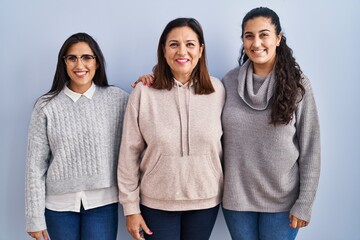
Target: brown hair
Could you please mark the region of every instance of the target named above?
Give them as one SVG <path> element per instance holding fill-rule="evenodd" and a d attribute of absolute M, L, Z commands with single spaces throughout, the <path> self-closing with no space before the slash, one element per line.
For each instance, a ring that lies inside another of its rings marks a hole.
<path fill-rule="evenodd" d="M 211 82 L 209 73 L 207 68 L 206 59 L 206 52 L 203 32 L 202 28 L 200 24 L 196 19 L 192 18 L 178 18 L 171 21 L 167 24 L 160 37 L 157 51 L 158 63 L 154 66 L 153 71 L 155 80 L 152 87 L 156 89 L 164 89 L 171 90 L 174 84 L 173 76 L 164 56 L 164 50 L 163 50 L 166 40 L 167 36 L 172 29 L 179 27 L 189 27 L 197 34 L 200 45 L 204 47 L 203 48 L 202 57 L 200 58 L 191 75 L 191 81 L 194 81 L 195 94 L 212 94 L 215 90 Z"/>

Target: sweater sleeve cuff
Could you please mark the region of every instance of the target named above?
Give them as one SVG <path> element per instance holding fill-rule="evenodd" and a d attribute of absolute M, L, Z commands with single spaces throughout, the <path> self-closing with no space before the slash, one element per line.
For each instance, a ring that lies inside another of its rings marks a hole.
<path fill-rule="evenodd" d="M 28 232 L 32 232 L 41 231 L 46 229 L 46 225 L 45 218 L 44 216 L 42 217 L 27 217 L 26 222 L 26 231 Z"/>
<path fill-rule="evenodd" d="M 295 203 L 295 204 L 290 211 L 290 214 L 294 215 L 295 217 L 300 218 L 300 219 L 305 221 L 310 222 L 311 216 L 311 207 L 303 206 L 300 204 Z"/>
<path fill-rule="evenodd" d="M 135 214 L 141 213 L 140 208 L 140 207 L 139 203 L 128 203 L 124 204 L 121 205 L 123 205 L 124 215 L 125 216 Z"/>

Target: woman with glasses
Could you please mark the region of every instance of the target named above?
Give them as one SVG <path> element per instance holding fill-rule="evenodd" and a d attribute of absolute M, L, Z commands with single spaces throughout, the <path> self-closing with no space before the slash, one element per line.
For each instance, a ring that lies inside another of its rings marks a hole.
<path fill-rule="evenodd" d="M 28 235 L 36 239 L 48 239 L 47 231 L 52 240 L 108 239 L 116 240 L 118 220 L 118 194 L 116 178 L 116 173 L 123 118 L 128 94 L 119 88 L 108 85 L 105 69 L 105 61 L 102 53 L 96 41 L 86 33 L 78 33 L 69 37 L 60 49 L 56 71 L 50 91 L 39 98 L 35 105 L 29 126 L 28 149 L 25 190 L 26 194 L 26 223 Z"/>
<path fill-rule="evenodd" d="M 222 131 L 221 124 L 221 114 L 225 96 L 223 85 L 219 80 L 210 76 L 207 69 L 204 38 L 202 29 L 198 21 L 192 18 L 177 18 L 168 23 L 160 37 L 158 45 L 158 62 L 154 69 L 155 83 L 149 88 L 139 84 L 130 95 L 125 115 L 118 170 L 119 195 L 126 217 L 127 228 L 134 239 L 141 240 L 143 232 L 146 240 L 187 239 L 208 240 L 216 219 L 222 195 L 223 176 L 221 166 L 222 151 L 221 142 Z"/>

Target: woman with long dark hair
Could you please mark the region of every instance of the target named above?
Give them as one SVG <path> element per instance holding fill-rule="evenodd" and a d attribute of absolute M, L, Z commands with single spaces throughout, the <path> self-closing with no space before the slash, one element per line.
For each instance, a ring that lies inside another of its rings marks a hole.
<path fill-rule="evenodd" d="M 310 220 L 311 211 L 318 185 L 320 170 L 320 139 L 319 124 L 316 106 L 309 79 L 303 74 L 290 49 L 281 28 L 279 17 L 273 10 L 265 7 L 258 7 L 247 13 L 242 22 L 242 35 L 243 45 L 239 62 L 240 66 L 227 73 L 223 80 L 226 91 L 226 101 L 222 117 L 222 121 L 224 132 L 223 144 L 224 148 L 224 169 L 225 173 L 223 207 L 225 219 L 233 239 L 291 240 L 295 238 L 299 228 L 307 226 Z"/>
<path fill-rule="evenodd" d="M 109 86 L 105 71 L 105 61 L 102 53 L 96 41 L 86 33 L 78 33 L 69 37 L 64 43 L 59 52 L 56 71 L 50 91 L 39 98 L 36 103 L 33 111 L 29 128 L 27 165 L 25 190 L 26 212 L 26 226 L 28 234 L 35 239 L 47 239 L 47 231 L 52 240 L 104 239 L 115 240 L 117 235 L 118 215 L 118 191 L 116 177 L 117 162 L 119 151 L 123 117 L 128 96 L 126 92 L 114 86 Z"/>

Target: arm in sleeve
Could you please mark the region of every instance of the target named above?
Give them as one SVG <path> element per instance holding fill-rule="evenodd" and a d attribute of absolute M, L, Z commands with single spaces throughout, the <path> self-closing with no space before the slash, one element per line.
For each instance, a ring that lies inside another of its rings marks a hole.
<path fill-rule="evenodd" d="M 30 122 L 29 128 L 28 139 L 27 158 L 25 180 L 25 204 L 26 226 L 26 231 L 31 232 L 38 231 L 46 229 L 45 216 L 44 217 L 45 205 L 45 180 L 49 162 L 51 156 L 51 152 L 47 134 L 47 120 L 43 109 L 39 100 L 33 111 Z"/>
<path fill-rule="evenodd" d="M 291 214 L 305 221 L 310 221 L 311 215 L 311 210 L 317 190 L 320 174 L 320 157 L 321 152 L 320 145 L 320 130 L 318 114 L 314 97 L 309 80 L 305 77 L 303 82 L 306 92 L 296 111 L 296 134 L 298 139 L 300 155 L 298 161 L 299 166 L 300 188 L 299 196 L 291 210 Z"/>
<path fill-rule="evenodd" d="M 119 196 L 119 200 L 123 207 L 125 216 L 137 213 L 140 213 L 140 188 L 139 184 L 140 178 L 140 161 L 141 155 L 145 147 L 145 142 L 139 127 L 139 120 L 138 105 L 133 103 L 137 97 L 135 89 L 131 95 L 130 95 L 125 113 L 124 120 L 118 166 L 117 174 L 118 178 Z"/>

